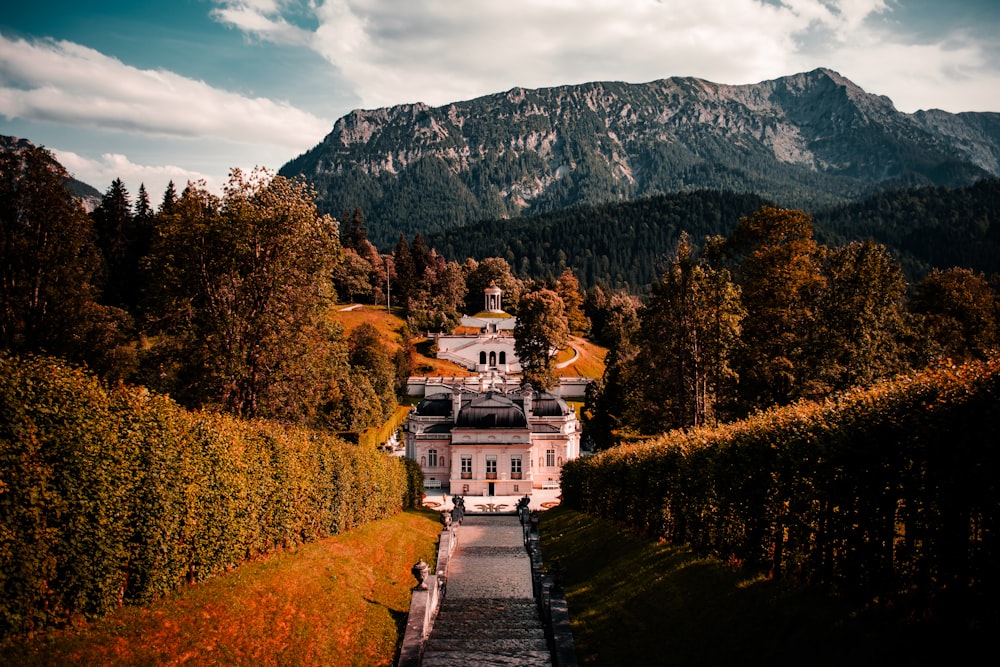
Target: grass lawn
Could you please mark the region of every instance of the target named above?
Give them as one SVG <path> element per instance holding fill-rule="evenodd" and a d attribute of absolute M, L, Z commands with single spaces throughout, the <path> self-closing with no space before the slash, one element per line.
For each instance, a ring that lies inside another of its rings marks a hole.
<path fill-rule="evenodd" d="M 122 608 L 103 619 L 21 643 L 0 645 L 0 665 L 159 665 L 163 664 L 276 665 L 392 665 L 403 631 L 414 581 L 409 568 L 421 557 L 433 565 L 441 526 L 436 511 L 407 511 L 395 517 L 370 524 L 343 535 L 302 546 L 295 551 L 243 566 L 228 575 L 189 587 L 148 606 Z"/>
<path fill-rule="evenodd" d="M 569 344 L 579 352 L 579 356 L 575 362 L 567 367 L 555 371 L 558 376 L 567 377 L 599 378 L 603 376 L 607 349 L 599 346 L 583 338 L 572 336 Z M 556 363 L 568 360 L 573 357 L 573 350 L 568 347 L 561 351 Z"/>
<path fill-rule="evenodd" d="M 676 667 L 699 665 L 919 665 L 976 664 L 977 651 L 988 650 L 987 632 L 942 624 L 914 623 L 889 612 L 865 612 L 819 592 L 794 587 L 724 565 L 718 561 L 632 535 L 607 522 L 559 506 L 541 515 L 542 550 L 547 567 L 557 559 L 565 569 L 565 582 L 576 652 L 580 664 L 607 665 L 665 665 Z"/>

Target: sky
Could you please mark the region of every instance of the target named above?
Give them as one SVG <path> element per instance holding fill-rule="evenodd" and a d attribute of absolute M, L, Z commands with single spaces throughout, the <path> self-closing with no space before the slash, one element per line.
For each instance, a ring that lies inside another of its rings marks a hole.
<path fill-rule="evenodd" d="M 827 66 L 870 92 L 889 96 L 899 110 L 1000 111 L 1000 1 L 984 0 L 170 0 L 87 1 L 33 0 L 7 4 L 0 16 L 0 134 L 22 137 L 50 149 L 75 177 L 105 192 L 114 178 L 121 178 L 133 197 L 143 182 L 155 207 L 170 180 L 179 187 L 202 179 L 210 190 L 221 191 L 231 168 L 275 170 L 324 139 L 337 119 L 355 109 L 418 102 L 436 106 L 520 87 L 534 88 L 599 81 L 644 82 L 676 76 L 693 76 L 724 84 L 749 84 Z"/>

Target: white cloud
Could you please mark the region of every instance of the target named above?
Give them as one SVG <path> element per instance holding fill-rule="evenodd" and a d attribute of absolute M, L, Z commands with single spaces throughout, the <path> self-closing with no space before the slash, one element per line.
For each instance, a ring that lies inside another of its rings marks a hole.
<path fill-rule="evenodd" d="M 289 3 L 270 0 L 220 0 L 218 8 L 211 11 L 212 16 L 221 23 L 230 25 L 244 32 L 264 40 L 279 44 L 308 44 L 311 40 L 311 33 L 291 23 L 282 16 L 282 11 L 286 9 Z"/>
<path fill-rule="evenodd" d="M 951 110 L 1000 109 L 1000 75 L 992 64 L 989 71 L 974 69 L 975 63 L 990 61 L 986 54 L 990 46 L 968 38 L 957 48 L 951 38 L 915 47 L 904 33 L 888 32 L 891 17 L 900 0 L 505 0 L 464 0 L 458 3 L 441 0 L 316 0 L 308 5 L 318 26 L 310 36 L 295 26 L 295 42 L 309 46 L 334 65 L 366 107 L 421 101 L 436 105 L 520 86 L 539 87 L 599 80 L 647 81 L 672 76 L 696 76 L 722 83 L 749 83 L 824 66 L 834 69 L 876 93 L 889 95 L 905 111 L 934 105 Z M 261 0 L 223 0 L 215 17 L 259 38 L 280 41 L 289 24 L 281 17 L 304 11 L 302 4 Z"/>
<path fill-rule="evenodd" d="M 259 97 L 252 98 L 212 87 L 205 83 L 162 70 L 144 70 L 129 66 L 89 48 L 67 41 L 10 39 L 0 34 L 0 114 L 10 119 L 39 120 L 102 129 L 122 130 L 176 137 L 207 137 L 268 146 L 279 146 L 291 153 L 303 150 L 317 143 L 330 128 L 331 122 L 297 109 L 289 104 Z"/>
<path fill-rule="evenodd" d="M 172 165 L 155 166 L 136 164 L 123 154 L 105 153 L 98 159 L 87 158 L 74 152 L 52 149 L 53 154 L 72 176 L 96 188 L 103 193 L 115 178 L 121 178 L 134 202 L 138 192 L 140 184 L 144 184 L 153 207 L 157 208 L 169 182 L 173 181 L 179 194 L 189 182 L 204 181 L 206 187 L 212 192 L 221 192 L 223 183 L 216 177 Z"/>

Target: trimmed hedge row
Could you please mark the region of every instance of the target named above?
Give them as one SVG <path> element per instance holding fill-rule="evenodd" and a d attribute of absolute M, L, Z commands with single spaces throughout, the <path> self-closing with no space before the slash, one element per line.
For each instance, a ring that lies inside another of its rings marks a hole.
<path fill-rule="evenodd" d="M 903 600 L 926 612 L 948 599 L 987 599 L 999 590 L 1000 444 L 996 435 L 1000 419 L 1000 360 L 957 367 L 942 367 L 842 395 L 823 403 L 801 403 L 718 428 L 671 432 L 646 443 L 621 446 L 565 465 L 562 478 L 563 500 L 572 507 L 735 563 L 742 563 L 807 582 L 826 584 L 860 599 Z"/>
<path fill-rule="evenodd" d="M 155 599 L 187 582 L 206 579 L 255 557 L 343 531 L 394 514 L 418 501 L 421 487 L 409 488 L 413 475 L 400 460 L 367 448 L 348 445 L 329 435 L 261 421 L 249 422 L 218 414 L 186 411 L 169 399 L 132 386 L 106 390 L 93 376 L 56 360 L 42 358 L 20 359 L 0 354 L 0 638 L 63 623 L 76 615 L 98 616 L 123 603 L 137 603 Z"/>
<path fill-rule="evenodd" d="M 392 415 L 378 428 L 370 428 L 363 431 L 359 437 L 359 444 L 368 447 L 378 447 L 387 442 L 393 434 L 407 419 L 411 411 L 411 406 L 397 406 Z"/>

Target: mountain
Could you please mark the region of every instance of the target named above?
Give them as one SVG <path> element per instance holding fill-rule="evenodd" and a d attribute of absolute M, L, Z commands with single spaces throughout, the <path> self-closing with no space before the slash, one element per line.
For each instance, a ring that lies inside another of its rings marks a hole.
<path fill-rule="evenodd" d="M 968 185 L 983 177 L 1000 175 L 1000 113 L 948 113 L 936 110 L 908 114 L 897 111 L 888 97 L 870 94 L 834 71 L 821 69 L 751 85 L 722 85 L 694 78 L 671 78 L 643 84 L 605 82 L 531 90 L 521 88 L 434 108 L 419 103 L 352 112 L 338 120 L 322 143 L 281 167 L 282 175 L 304 175 L 317 189 L 320 207 L 336 216 L 357 206 L 366 214 L 371 240 L 384 247 L 399 235 L 445 230 L 478 220 L 552 211 L 575 205 L 628 200 L 650 195 L 707 188 L 758 194 L 788 206 L 813 208 L 859 199 L 885 188 L 927 185 Z"/>
<path fill-rule="evenodd" d="M 93 210 L 100 202 L 103 195 L 95 188 L 74 178 L 68 177 L 66 184 L 70 191 L 81 201 L 88 212 Z M 26 139 L 5 135 L 0 135 L 0 153 L 18 153 L 34 147 L 33 143 Z"/>

